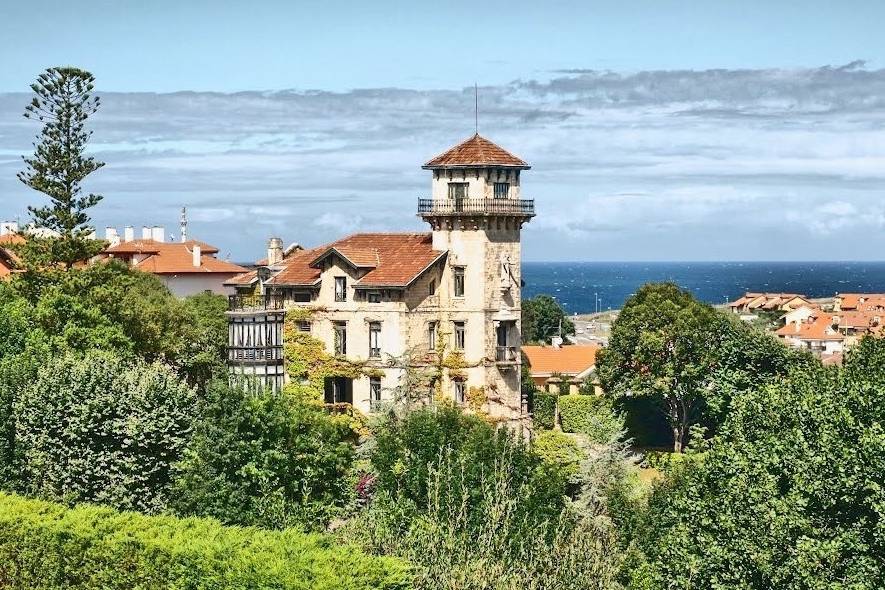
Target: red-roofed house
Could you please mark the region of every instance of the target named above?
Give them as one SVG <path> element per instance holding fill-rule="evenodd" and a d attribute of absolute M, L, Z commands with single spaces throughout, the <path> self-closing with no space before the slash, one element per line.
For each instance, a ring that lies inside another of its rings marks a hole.
<path fill-rule="evenodd" d="M 165 242 L 162 232 L 148 232 L 145 227 L 144 238 L 135 240 L 130 231 L 125 232 L 123 240 L 118 239 L 115 231 L 108 231 L 109 240 L 112 244 L 102 252 L 101 258 L 121 260 L 136 269 L 157 275 L 173 294 L 182 297 L 207 291 L 226 295 L 229 291 L 225 286 L 226 282 L 245 272 L 247 268 L 217 258 L 218 248 L 196 240 L 189 240 L 182 242 Z"/>
<path fill-rule="evenodd" d="M 266 259 L 253 271 L 231 278 L 225 283 L 238 294 L 231 296 L 229 358 L 235 372 L 267 376 L 267 382 L 277 388 L 283 376 L 279 319 L 284 310 L 297 306 L 308 309 L 310 319 L 301 321 L 298 326 L 324 342 L 328 352 L 377 368 L 378 376 L 353 379 L 344 376 L 326 379 L 326 402 L 351 404 L 368 412 L 379 402 L 390 399 L 405 375 L 404 369 L 390 367 L 389 359 L 410 356 L 412 364 L 425 365 L 430 373 L 438 346 L 463 355 L 463 369 L 445 368 L 429 389 L 465 404 L 470 389 L 482 389 L 486 398 L 485 411 L 502 420 L 523 420 L 528 414 L 520 389 L 520 234 L 522 226 L 534 216 L 534 203 L 521 197 L 520 174 L 530 166 L 517 157 L 477 134 L 426 163 L 423 168 L 432 172 L 430 197 L 419 199 L 417 212 L 431 227 L 426 233 L 357 233 L 317 247 L 283 249 L 280 238 L 271 238 Z M 269 333 L 262 321 L 275 326 Z"/>
<path fill-rule="evenodd" d="M 596 356 L 601 347 L 592 345 L 568 345 L 564 346 L 546 345 L 527 345 L 522 347 L 522 352 L 526 355 L 530 368 L 530 374 L 536 386 L 555 393 L 577 393 L 582 383 L 591 377 L 595 369 Z"/>

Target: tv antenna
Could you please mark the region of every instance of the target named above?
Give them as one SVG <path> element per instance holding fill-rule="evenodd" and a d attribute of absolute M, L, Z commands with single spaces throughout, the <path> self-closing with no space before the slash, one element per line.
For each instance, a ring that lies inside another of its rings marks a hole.
<path fill-rule="evenodd" d="M 478 136 L 478 85 L 475 81 L 475 132 Z"/>

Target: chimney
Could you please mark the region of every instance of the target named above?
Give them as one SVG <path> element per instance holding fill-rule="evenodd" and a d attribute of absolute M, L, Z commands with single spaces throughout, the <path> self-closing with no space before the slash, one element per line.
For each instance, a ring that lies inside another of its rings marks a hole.
<path fill-rule="evenodd" d="M 554 348 L 559 348 L 563 345 L 563 340 L 561 336 L 553 336 L 551 339 L 551 343 Z"/>
<path fill-rule="evenodd" d="M 130 242 L 134 240 L 134 228 L 131 226 L 126 226 L 124 229 L 124 242 Z"/>
<path fill-rule="evenodd" d="M 154 225 L 152 229 L 152 239 L 157 242 L 165 242 L 165 231 L 163 227 Z"/>
<path fill-rule="evenodd" d="M 274 237 L 269 240 L 267 252 L 267 266 L 273 266 L 279 264 L 283 261 L 283 243 L 281 239 L 282 238 Z"/>
<path fill-rule="evenodd" d="M 193 258 L 193 266 L 199 268 L 201 265 L 201 249 L 199 245 L 194 245 L 192 250 Z"/>
<path fill-rule="evenodd" d="M 152 235 L 151 228 L 147 226 L 143 226 L 142 229 L 142 240 L 148 240 L 152 239 Z"/>

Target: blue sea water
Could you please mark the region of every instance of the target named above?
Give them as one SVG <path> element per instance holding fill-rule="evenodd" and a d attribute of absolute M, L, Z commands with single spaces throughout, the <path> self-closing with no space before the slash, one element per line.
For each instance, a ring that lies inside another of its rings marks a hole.
<path fill-rule="evenodd" d="M 540 293 L 554 296 L 568 313 L 590 313 L 596 310 L 595 293 L 601 299 L 600 310 L 617 309 L 642 285 L 649 282 L 671 281 L 692 292 L 697 298 L 710 303 L 721 303 L 735 299 L 747 291 L 780 292 L 794 292 L 813 297 L 827 297 L 839 292 L 885 292 L 885 262 L 523 262 L 522 269 L 524 282 L 523 297 L 531 297 Z"/>

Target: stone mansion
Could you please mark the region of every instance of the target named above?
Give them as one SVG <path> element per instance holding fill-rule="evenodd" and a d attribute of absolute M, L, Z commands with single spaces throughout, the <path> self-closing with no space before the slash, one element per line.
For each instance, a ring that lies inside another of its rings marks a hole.
<path fill-rule="evenodd" d="M 444 367 L 427 395 L 446 396 L 461 404 L 472 391 L 482 391 L 483 410 L 503 421 L 520 420 L 528 412 L 520 388 L 521 227 L 534 216 L 534 201 L 521 198 L 520 174 L 531 167 L 526 162 L 477 134 L 424 164 L 431 176 L 430 198 L 419 198 L 417 214 L 430 225 L 430 233 L 358 233 L 312 249 L 294 245 L 285 250 L 279 237 L 270 239 L 267 258 L 259 262 L 255 270 L 236 276 L 225 284 L 237 293 L 229 298 L 229 362 L 234 373 L 254 375 L 276 389 L 286 380 L 282 350 L 282 327 L 285 315 L 298 307 L 311 313 L 299 315 L 298 328 L 323 342 L 328 353 L 379 368 L 360 378 L 330 377 L 324 381 L 326 403 L 349 403 L 365 413 L 389 398 L 405 377 L 406 368 L 395 366 L 391 359 L 409 357 L 415 363 L 435 363 L 434 356 L 456 352 L 462 361 L 456 369 Z"/>

